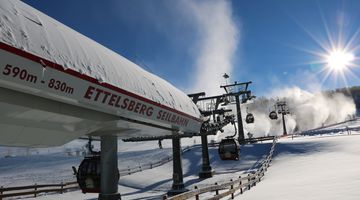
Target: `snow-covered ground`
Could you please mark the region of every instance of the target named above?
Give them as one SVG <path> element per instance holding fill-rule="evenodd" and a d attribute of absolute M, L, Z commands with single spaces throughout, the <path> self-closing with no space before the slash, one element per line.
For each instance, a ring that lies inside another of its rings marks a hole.
<path fill-rule="evenodd" d="M 360 132 L 352 132 L 352 134 L 332 134 L 322 135 L 281 138 L 278 142 L 274 159 L 263 180 L 256 187 L 235 198 L 248 200 L 257 199 L 275 199 L 279 200 L 298 199 L 358 199 L 360 195 L 358 188 L 360 184 Z M 82 157 L 70 157 L 58 152 L 49 155 L 44 154 L 6 158 L 0 158 L 0 185 L 9 186 L 43 182 L 57 182 L 68 179 L 73 180 L 70 167 L 79 163 Z M 184 182 L 187 188 L 191 189 L 196 185 L 200 187 L 222 182 L 246 173 L 257 165 L 260 160 L 267 154 L 271 145 L 270 141 L 256 144 L 242 146 L 242 157 L 240 161 L 221 161 L 218 156 L 216 147 L 210 147 L 210 155 L 212 166 L 216 173 L 215 177 L 208 179 L 198 179 L 197 174 L 201 168 L 201 148 L 195 148 L 183 154 L 183 160 Z M 172 161 L 164 165 L 120 178 L 119 189 L 123 199 L 160 199 L 172 186 Z M 119 168 L 125 168 L 129 165 L 151 162 L 157 159 L 171 155 L 170 140 L 163 143 L 164 149 L 158 149 L 157 142 L 129 143 L 119 142 Z M 36 199 L 96 199 L 98 194 L 82 194 L 79 190 L 63 194 L 53 194 L 43 195 Z M 199 139 L 190 138 L 182 142 L 183 146 L 199 144 Z M 344 123 L 343 126 L 359 125 L 360 121 Z"/>
<path fill-rule="evenodd" d="M 71 169 L 73 165 L 77 166 L 83 157 L 67 156 L 65 153 L 57 152 L 56 153 L 27 156 L 18 156 L 0 159 L 0 185 L 7 187 L 18 185 L 25 185 L 37 183 L 58 183 L 62 181 L 67 181 L 74 180 Z M 246 145 L 242 147 L 242 159 L 239 161 L 223 161 L 219 159 L 216 147 L 210 147 L 210 158 L 213 168 L 217 174 L 212 178 L 204 180 L 198 178 L 198 173 L 201 168 L 201 148 L 196 147 L 184 153 L 182 162 L 184 175 L 184 183 L 190 190 L 195 185 L 202 187 L 212 184 L 216 182 L 220 183 L 242 175 L 257 166 L 258 161 L 262 159 L 268 152 L 271 146 L 271 142 L 267 142 L 251 145 Z M 122 195 L 123 199 L 159 199 L 172 187 L 172 163 L 171 161 L 161 166 L 147 170 L 120 178 L 119 189 Z M 170 141 L 163 141 L 163 149 L 159 149 L 156 142 L 127 143 L 119 142 L 119 169 L 126 168 L 129 166 L 150 163 L 172 154 Z M 87 199 L 96 198 L 97 194 L 82 194 L 79 190 L 61 195 L 47 195 L 38 198 L 43 199 Z M 200 143 L 200 138 L 182 139 L 183 147 Z"/>
<path fill-rule="evenodd" d="M 344 199 L 352 200 L 359 199 L 360 195 L 360 190 L 358 189 L 360 185 L 360 137 L 359 133 L 349 135 L 339 135 L 332 137 L 327 136 L 317 137 L 301 137 L 293 140 L 289 139 L 282 139 L 277 147 L 277 154 L 263 181 L 252 190 L 245 193 L 241 198 L 246 200 L 261 199 L 275 199 L 279 200 L 292 199 L 292 200 L 299 199 L 315 200 Z"/>
<path fill-rule="evenodd" d="M 78 166 L 83 158 L 81 154 L 77 156 L 76 152 L 84 149 L 83 147 L 87 141 L 77 141 L 64 146 L 52 149 L 46 148 L 43 149 L 39 148 L 32 149 L 22 148 L 14 148 L 2 147 L 2 157 L 0 157 L 0 186 L 6 187 L 32 184 L 55 183 L 73 181 L 74 177 L 71 172 L 71 166 Z M 135 143 L 125 143 L 119 140 L 119 152 L 118 156 L 119 160 L 119 169 L 125 169 L 131 167 L 158 161 L 164 158 L 170 157 L 172 153 L 170 144 L 168 142 L 164 142 L 163 149 L 159 149 L 157 142 L 147 142 Z M 95 142 L 94 147 L 99 146 Z M 9 157 L 7 152 L 11 152 Z"/>

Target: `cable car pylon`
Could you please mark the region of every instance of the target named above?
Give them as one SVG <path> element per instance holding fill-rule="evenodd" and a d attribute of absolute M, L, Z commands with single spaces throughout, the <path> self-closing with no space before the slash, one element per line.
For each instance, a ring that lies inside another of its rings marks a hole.
<path fill-rule="evenodd" d="M 286 101 L 282 101 L 278 100 L 277 101 L 275 104 L 275 110 L 271 111 L 269 114 L 269 118 L 273 120 L 277 120 L 278 118 L 278 117 L 277 113 L 282 115 L 283 134 L 285 137 L 287 134 L 285 119 L 285 115 L 290 114 L 289 109 L 287 105 Z"/>
<path fill-rule="evenodd" d="M 252 95 L 250 90 L 248 90 L 249 85 L 253 82 L 251 81 L 239 83 L 235 81 L 234 84 L 229 84 L 221 86 L 219 87 L 224 89 L 226 93 L 226 96 L 230 96 L 235 97 L 236 110 L 237 116 L 238 137 L 238 142 L 242 144 L 245 143 L 245 138 L 243 125 L 242 120 L 240 103 L 246 103 L 247 101 L 252 99 L 256 97 Z M 240 96 L 242 96 L 242 101 L 240 101 Z"/>

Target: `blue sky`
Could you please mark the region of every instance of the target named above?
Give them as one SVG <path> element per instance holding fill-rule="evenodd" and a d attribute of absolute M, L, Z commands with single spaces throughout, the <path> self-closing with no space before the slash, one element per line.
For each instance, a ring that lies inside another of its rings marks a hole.
<path fill-rule="evenodd" d="M 346 86 L 360 85 L 360 81 L 357 75 L 360 71 L 357 65 L 359 53 L 360 36 L 355 35 L 357 30 L 360 26 L 360 0 L 249 0 L 227 1 L 177 1 L 155 0 L 144 1 L 138 0 L 110 0 L 106 1 L 70 0 L 55 1 L 37 0 L 25 0 L 23 1 L 70 27 L 118 53 L 141 66 L 145 69 L 167 80 L 179 88 L 189 92 L 196 92 L 216 79 L 207 74 L 203 76 L 198 75 L 204 71 L 209 71 L 206 65 L 212 61 L 203 61 L 209 58 L 209 54 L 215 55 L 225 53 L 218 63 L 230 66 L 224 67 L 224 72 L 229 72 L 232 81 L 253 81 L 252 90 L 258 95 L 264 95 L 277 88 L 297 86 L 304 89 L 311 90 L 315 88 L 332 89 Z M 341 34 L 342 41 L 348 41 L 354 36 L 350 45 L 352 53 L 356 58 L 350 68 L 353 74 L 345 72 L 346 84 L 341 77 L 336 79 L 331 75 L 325 79 L 325 72 L 320 72 L 326 64 L 323 58 L 315 54 L 327 52 L 321 46 L 330 46 L 330 37 L 335 44 L 339 39 Z M 214 77 L 221 77 L 222 73 L 215 73 Z M 192 87 L 195 83 L 199 87 Z"/>

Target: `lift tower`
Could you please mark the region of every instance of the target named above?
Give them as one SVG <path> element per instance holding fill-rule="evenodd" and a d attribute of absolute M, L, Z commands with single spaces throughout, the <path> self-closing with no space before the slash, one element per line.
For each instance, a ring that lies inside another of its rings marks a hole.
<path fill-rule="evenodd" d="M 222 88 L 226 91 L 226 96 L 233 97 L 235 98 L 236 109 L 237 113 L 238 133 L 238 140 L 240 144 L 244 143 L 245 139 L 243 126 L 241 112 L 240 103 L 245 103 L 249 100 L 256 97 L 252 96 L 250 90 L 248 90 L 248 86 L 252 83 L 251 81 L 247 82 L 237 83 L 235 80 L 234 84 L 230 84 L 221 86 L 219 87 Z M 229 102 L 227 103 L 231 103 L 234 101 L 231 99 L 227 101 Z M 240 96 L 242 96 L 242 101 L 240 102 Z"/>
<path fill-rule="evenodd" d="M 199 174 L 199 178 L 208 178 L 212 177 L 214 173 L 215 173 L 210 164 L 210 161 L 208 147 L 208 142 L 207 135 L 216 135 L 217 132 L 222 129 L 223 126 L 227 125 L 230 121 L 221 120 L 217 120 L 215 116 L 223 115 L 227 112 L 231 112 L 231 110 L 218 109 L 220 103 L 223 103 L 226 96 L 221 95 L 217 96 L 209 97 L 201 97 L 206 95 L 203 91 L 199 93 L 189 94 L 188 96 L 192 99 L 195 104 L 201 101 L 205 101 L 210 100 L 211 104 L 210 109 L 206 110 L 199 110 L 204 117 L 213 116 L 213 123 L 205 122 L 202 127 L 200 133 L 201 137 L 202 149 L 202 168 Z M 210 127 L 213 125 L 211 129 Z"/>
<path fill-rule="evenodd" d="M 287 105 L 286 101 L 278 101 L 276 103 L 276 107 L 279 115 L 280 114 L 282 115 L 283 129 L 283 135 L 286 136 L 287 134 L 285 119 L 285 115 L 290 113 Z"/>

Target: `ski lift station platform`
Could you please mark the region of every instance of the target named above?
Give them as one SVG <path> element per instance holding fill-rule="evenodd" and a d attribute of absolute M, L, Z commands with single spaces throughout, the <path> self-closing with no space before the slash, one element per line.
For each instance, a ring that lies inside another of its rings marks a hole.
<path fill-rule="evenodd" d="M 146 134 L 152 135 L 175 130 L 186 132 L 198 132 L 202 122 L 198 109 L 188 96 L 164 80 L 150 73 L 123 57 L 20 1 L 7 1 L 1 1 L 0 7 L 1 11 L 0 52 L 1 122 L 0 144 L 5 145 L 28 146 L 45 146 L 60 145 L 84 135 L 103 135 L 117 133 L 118 137 Z M 150 127 L 157 130 L 148 131 Z"/>
<path fill-rule="evenodd" d="M 97 136 L 101 137 L 102 181 L 100 199 L 118 199 L 117 182 L 110 173 L 117 169 L 116 155 L 117 149 L 117 139 L 138 136 L 151 136 L 188 133 L 199 133 L 203 120 L 197 107 L 188 96 L 164 80 L 150 73 L 123 57 L 22 2 L 18 0 L 2 0 L 0 4 L 0 111 L 0 145 L 36 147 L 45 147 L 61 145 L 83 136 Z M 110 185 L 115 184 L 115 188 Z"/>

